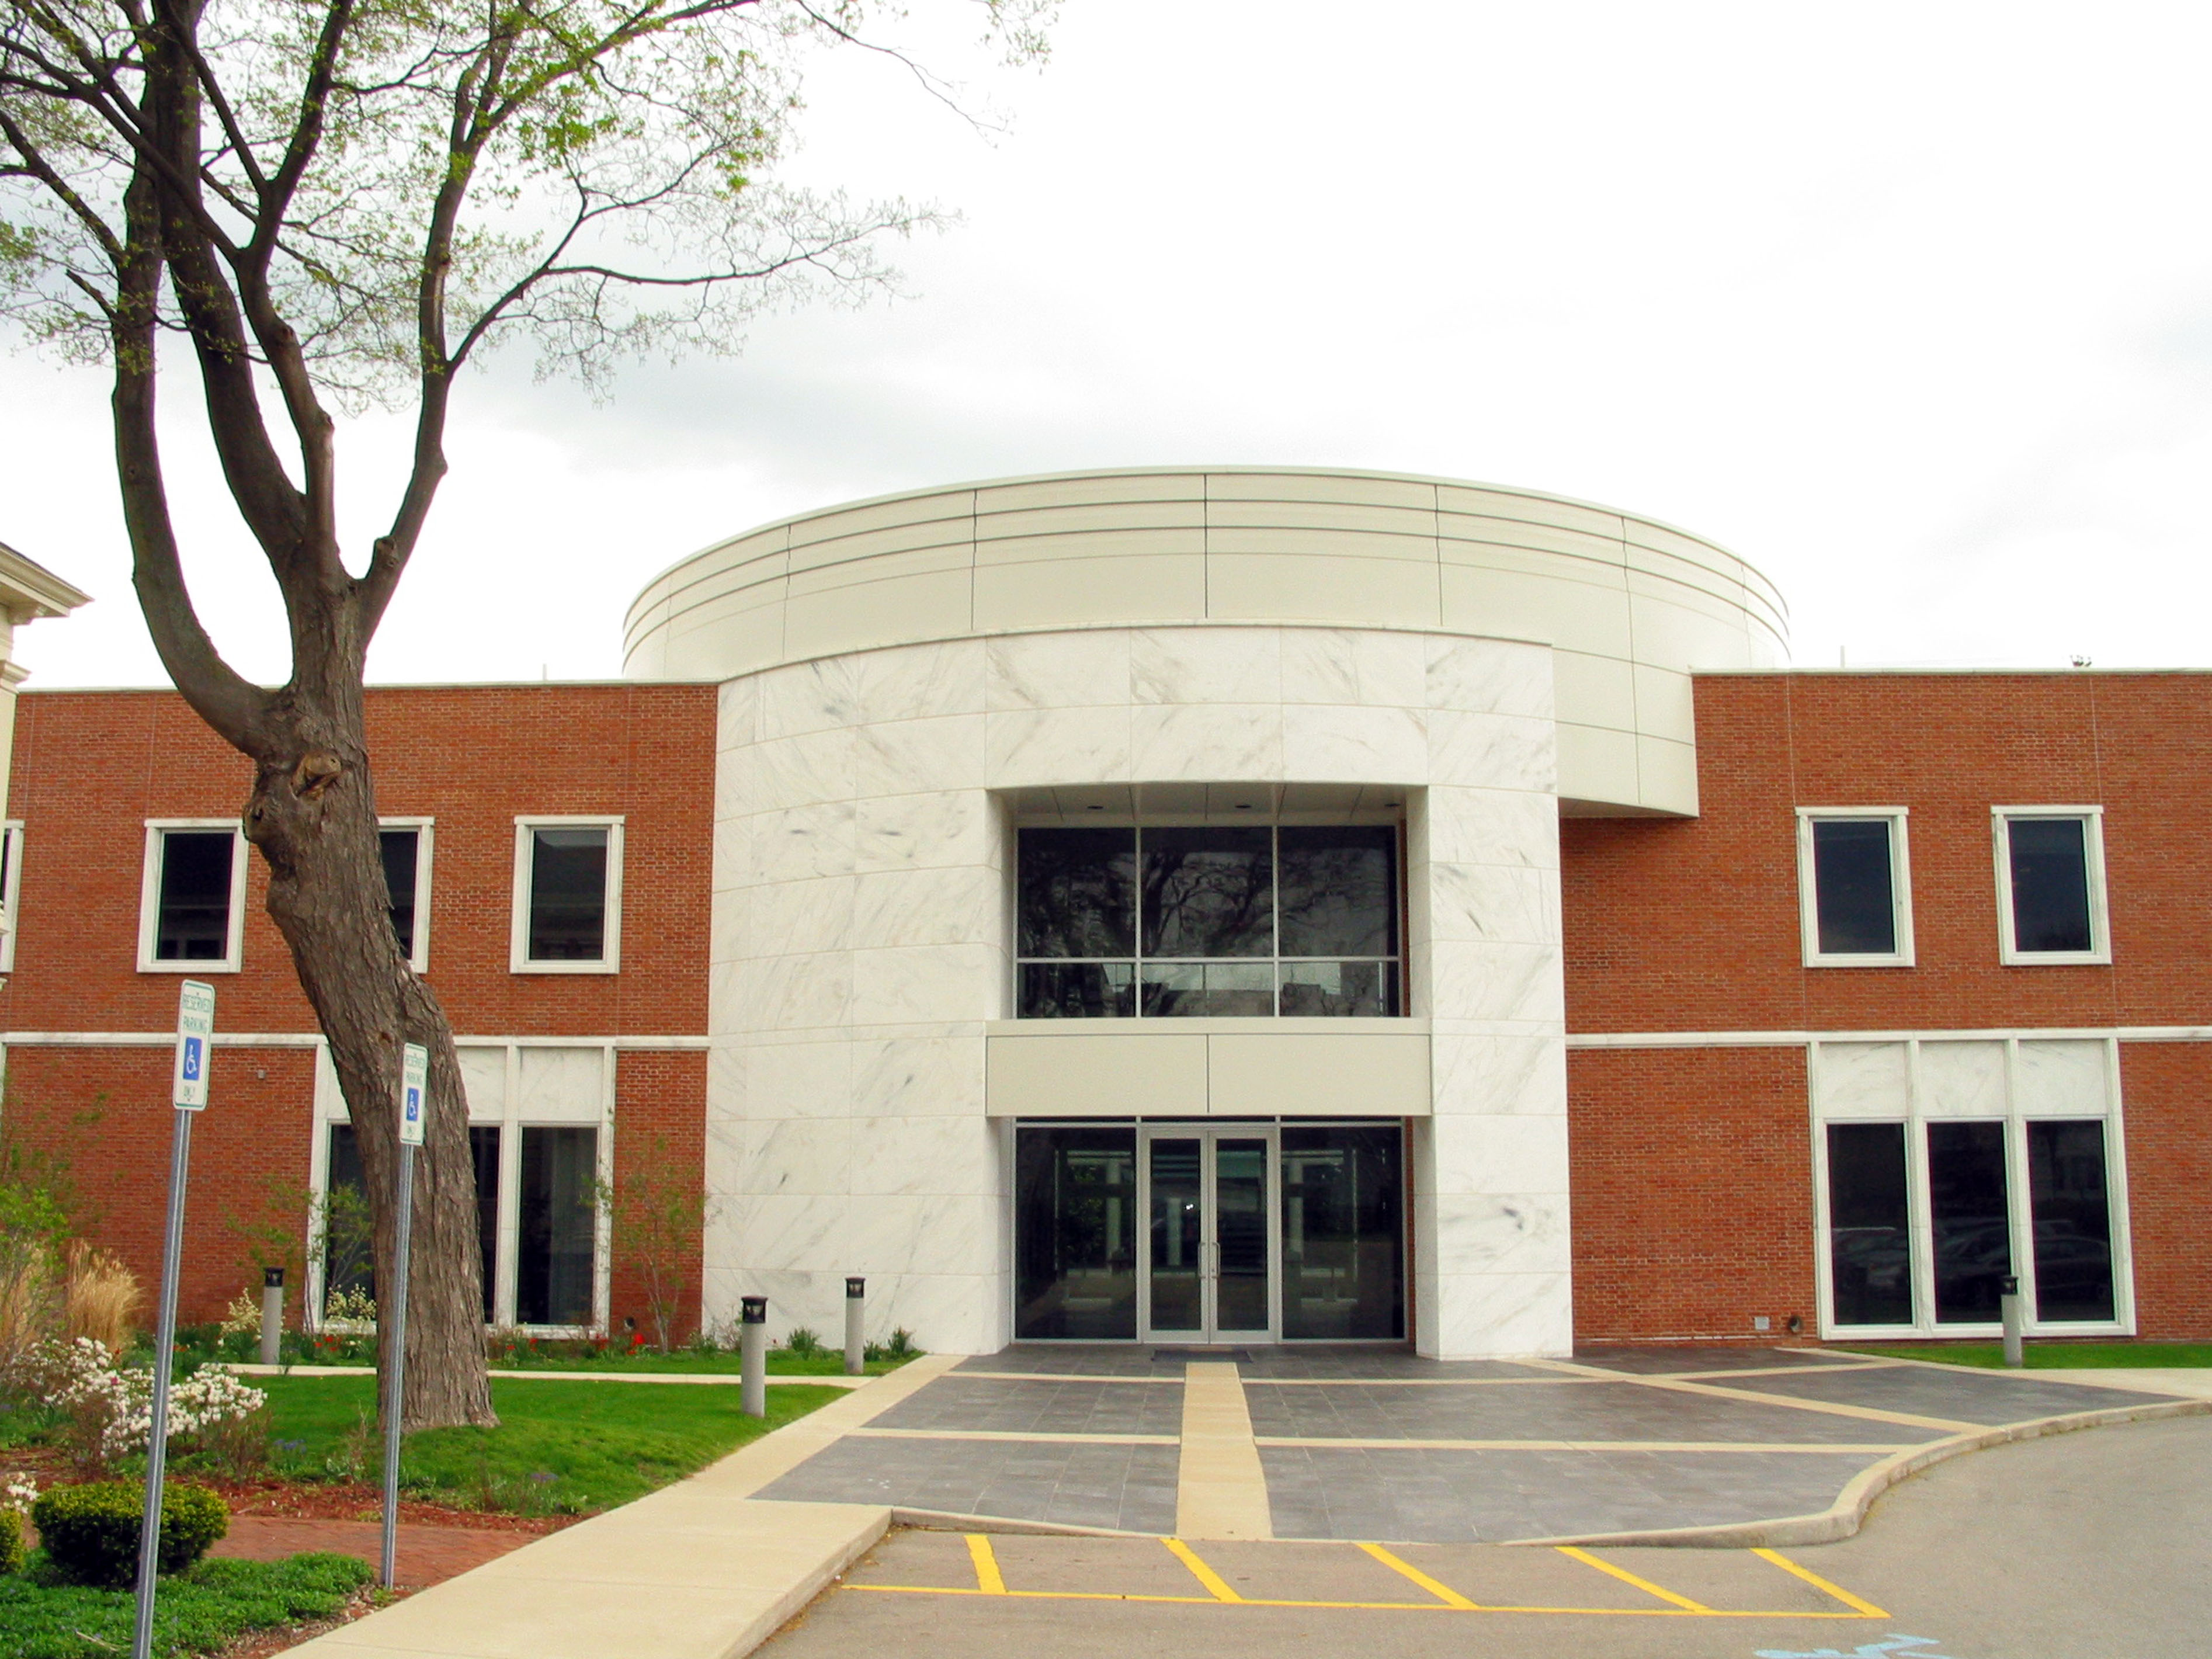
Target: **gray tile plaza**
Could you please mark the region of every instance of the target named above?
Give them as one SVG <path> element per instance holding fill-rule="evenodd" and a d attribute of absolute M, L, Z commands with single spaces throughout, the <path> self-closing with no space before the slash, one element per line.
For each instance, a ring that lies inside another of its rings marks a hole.
<path fill-rule="evenodd" d="M 1277 1539 L 1487 1542 L 1748 1524 L 1823 1511 L 1862 1471 L 1896 1454 L 2008 1425 L 2157 1402 L 2157 1394 L 1804 1349 L 1662 1348 L 1587 1351 L 1572 1360 L 1432 1362 L 1391 1347 L 1264 1347 L 1212 1352 L 1132 1346 L 1029 1345 L 967 1358 L 762 1490 L 763 1499 L 879 1504 L 901 1511 L 972 1521 L 1170 1535 L 1176 1532 L 1184 1462 L 1186 1378 L 1231 1367 L 1249 1419 L 1249 1477 Z"/>

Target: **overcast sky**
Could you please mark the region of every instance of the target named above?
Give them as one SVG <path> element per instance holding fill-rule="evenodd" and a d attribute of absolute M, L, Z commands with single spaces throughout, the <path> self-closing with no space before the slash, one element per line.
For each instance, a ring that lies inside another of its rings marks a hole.
<path fill-rule="evenodd" d="M 461 386 L 450 480 L 371 661 L 380 680 L 615 676 L 625 606 L 651 574 L 696 548 L 776 516 L 890 490 L 1032 471 L 1161 462 L 1347 465 L 1526 485 L 1633 509 L 1717 539 L 1768 573 L 1791 600 L 1797 662 L 1869 664 L 2212 664 L 2212 100 L 2203 87 L 2212 13 L 2200 5 L 1464 3 L 1373 5 L 1070 0 L 1043 71 L 1002 71 L 933 42 L 1007 123 L 988 142 L 880 60 L 817 65 L 794 179 L 941 203 L 964 222 L 896 251 L 907 298 L 764 319 L 742 358 L 630 371 L 604 406 L 505 357 Z M 162 678 L 130 594 L 99 374 L 0 356 L 0 537 L 96 595 L 94 606 L 24 634 L 19 653 L 41 685 L 156 684 Z M 196 592 L 241 668 L 272 681 L 285 674 L 273 594 L 179 423 L 173 441 Z M 345 432 L 348 520 L 361 533 L 388 514 L 396 428 L 372 419 Z"/>

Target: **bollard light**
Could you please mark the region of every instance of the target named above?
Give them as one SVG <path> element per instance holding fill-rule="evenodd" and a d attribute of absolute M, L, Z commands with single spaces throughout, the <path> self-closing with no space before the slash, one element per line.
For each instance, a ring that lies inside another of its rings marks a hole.
<path fill-rule="evenodd" d="M 265 1266 L 261 1308 L 259 1361 L 264 1367 L 279 1364 L 283 1303 L 284 1267 Z"/>
<path fill-rule="evenodd" d="M 746 1296 L 741 1298 L 740 1330 L 741 1406 L 745 1413 L 757 1419 L 765 1417 L 765 1361 L 768 1298 L 763 1296 Z"/>
<path fill-rule="evenodd" d="M 2017 1276 L 2007 1275 L 2000 1280 L 2000 1299 L 2004 1364 L 2009 1368 L 2024 1368 L 2024 1312 Z"/>
<path fill-rule="evenodd" d="M 865 1277 L 849 1275 L 846 1279 L 846 1308 L 844 1355 L 846 1374 L 860 1376 L 865 1370 Z"/>

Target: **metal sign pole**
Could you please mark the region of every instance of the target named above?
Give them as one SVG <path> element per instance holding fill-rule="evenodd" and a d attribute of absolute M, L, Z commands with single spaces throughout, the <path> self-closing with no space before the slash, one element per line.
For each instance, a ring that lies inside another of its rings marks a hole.
<path fill-rule="evenodd" d="M 188 980 L 182 984 L 172 1090 L 174 1121 L 163 1263 L 157 1313 L 154 1375 L 138 1567 L 133 1659 L 150 1659 L 166 1464 L 166 1442 L 192 1116 L 206 1106 L 215 1001 L 213 987 Z"/>
<path fill-rule="evenodd" d="M 404 1044 L 399 1105 L 399 1145 L 398 1200 L 393 1284 L 386 1324 L 387 1373 L 384 1415 L 384 1460 L 380 1583 L 387 1589 L 395 1586 L 397 1509 L 404 1403 L 415 1152 L 422 1140 L 428 1059 L 424 1046 Z"/>

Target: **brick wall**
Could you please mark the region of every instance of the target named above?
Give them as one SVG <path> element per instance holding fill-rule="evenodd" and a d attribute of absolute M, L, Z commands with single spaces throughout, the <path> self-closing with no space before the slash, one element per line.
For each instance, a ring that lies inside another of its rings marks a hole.
<path fill-rule="evenodd" d="M 1786 1343 L 1790 1316 L 1799 1316 L 1808 1337 L 1815 1332 L 1814 1212 L 1803 1052 L 1784 1048 L 1573 1051 L 1569 1057 L 1569 1116 L 1576 1334 L 1578 1343 L 1713 1338 Z M 1755 1316 L 1769 1317 L 1771 1333 L 1755 1333 Z"/>
<path fill-rule="evenodd" d="M 2077 673 L 2030 675 L 1757 675 L 1701 678 L 1696 686 L 1701 816 L 1691 821 L 1565 819 L 1562 848 L 1566 1006 L 1570 1032 L 1937 1030 L 2212 1024 L 2206 919 L 2212 916 L 2212 862 L 2201 855 L 2202 827 L 2212 805 L 2212 675 Z M 1800 1312 L 1814 1329 L 1812 1168 L 1802 1049 L 1577 1050 L 1569 1066 L 1578 1337 L 1589 1340 L 1745 1332 L 1752 1314 Z M 2193 1044 L 2124 1044 L 2124 1089 L 2139 1327 L 2144 1336 L 2212 1336 L 2212 1260 L 2202 1221 L 2212 1178 L 2212 1049 Z M 1798 805 L 1907 807 L 1915 967 L 1806 969 L 1802 966 L 1795 827 Z M 1990 807 L 1996 805 L 2102 805 L 2112 962 L 2107 966 L 2002 966 Z"/>
<path fill-rule="evenodd" d="M 2212 1335 L 2212 1044 L 2126 1043 L 2121 1047 L 2126 1149 L 2138 1332 L 2142 1337 L 2205 1340 Z"/>
<path fill-rule="evenodd" d="M 701 1303 L 702 1243 L 696 1209 L 685 1213 L 685 1200 L 696 1200 L 704 1187 L 706 1054 L 690 1052 L 623 1054 L 619 1060 L 616 1117 L 614 1189 L 617 1230 L 611 1265 L 611 1326 L 617 1332 L 633 1329 L 653 1339 L 653 1273 L 657 1267 L 663 1297 L 677 1304 L 671 1338 L 680 1341 L 696 1329 Z M 622 1222 L 641 1209 L 655 1215 L 655 1222 L 624 1231 Z M 681 1217 L 684 1225 L 669 1231 L 666 1220 Z"/>

